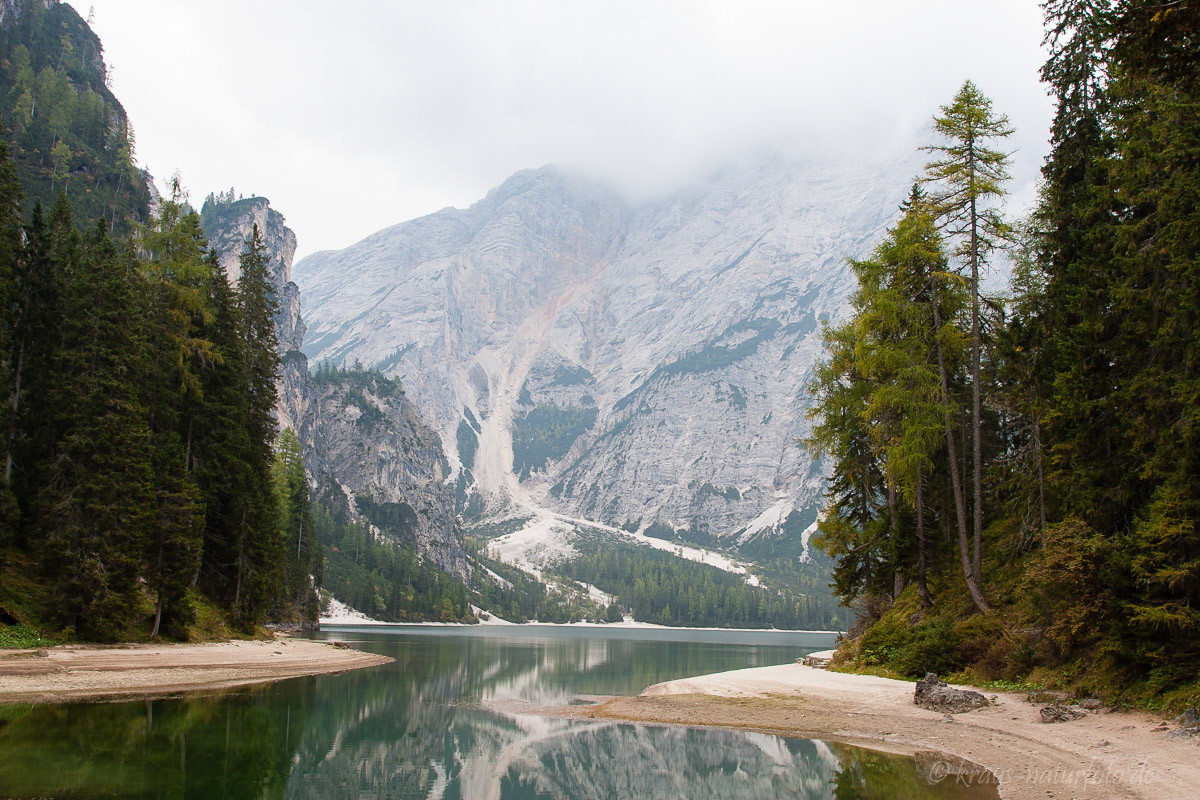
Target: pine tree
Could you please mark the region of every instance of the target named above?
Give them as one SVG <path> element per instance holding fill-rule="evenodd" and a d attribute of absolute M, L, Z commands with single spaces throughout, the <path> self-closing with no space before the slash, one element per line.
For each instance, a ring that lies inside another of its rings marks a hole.
<path fill-rule="evenodd" d="M 925 148 L 938 156 L 926 166 L 926 180 L 936 186 L 930 202 L 950 236 L 959 241 L 954 253 L 969 267 L 971 298 L 971 373 L 972 393 L 971 410 L 973 543 L 972 568 L 978 582 L 982 580 L 983 482 L 981 375 L 982 348 L 980 272 L 990 251 L 1002 240 L 1010 237 L 1010 228 L 996 209 L 987 204 L 1007 193 L 1003 186 L 1008 179 L 1009 155 L 991 146 L 994 141 L 1006 139 L 1014 132 L 1006 116 L 993 114 L 991 101 L 970 81 L 966 81 L 950 104 L 941 108 L 942 116 L 935 118 L 935 129 L 945 142 Z M 980 590 L 973 593 L 976 604 L 983 612 L 989 609 Z"/>
<path fill-rule="evenodd" d="M 206 283 L 206 302 L 211 314 L 204 327 L 204 336 L 212 345 L 213 357 L 201 372 L 201 402 L 191 456 L 194 476 L 200 488 L 205 511 L 202 556 L 194 581 L 209 595 L 231 604 L 234 595 L 237 529 L 240 522 L 242 500 L 252 489 L 251 471 L 248 465 L 250 448 L 245 422 L 248 385 L 246 378 L 244 346 L 234 294 L 214 252 L 207 257 L 211 268 Z"/>
<path fill-rule="evenodd" d="M 317 539 L 309 502 L 308 486 L 300 444 L 295 432 L 287 427 L 277 439 L 274 475 L 277 495 L 281 502 L 280 523 L 287 547 L 285 575 L 277 605 L 282 611 L 291 606 L 304 622 L 315 620 L 315 588 L 320 586 L 322 554 L 320 543 Z"/>

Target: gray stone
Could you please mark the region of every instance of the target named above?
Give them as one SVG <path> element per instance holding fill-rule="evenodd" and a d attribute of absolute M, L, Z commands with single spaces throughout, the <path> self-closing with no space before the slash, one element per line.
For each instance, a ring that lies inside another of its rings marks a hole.
<path fill-rule="evenodd" d="M 299 438 L 310 483 L 319 487 L 331 480 L 344 495 L 353 520 L 364 524 L 375 537 L 391 536 L 411 542 L 424 559 L 465 580 L 471 575 L 454 514 L 454 487 L 445 483 L 448 467 L 440 441 L 403 392 L 351 386 L 345 379 L 316 384 L 310 377 L 307 359 L 300 350 L 306 327 L 300 317 L 300 293 L 291 276 L 297 238 L 263 196 L 228 202 L 207 202 L 201 219 L 211 246 L 217 250 L 221 265 L 232 283 L 239 277 L 238 256 L 257 225 L 269 256 L 269 272 L 279 303 L 277 330 L 281 359 L 276 416 L 280 428 L 292 428 Z M 413 516 L 403 532 L 378 530 L 357 511 L 355 497 L 368 496 L 375 502 L 410 508 Z M 365 414 L 378 415 L 370 424 L 359 419 Z"/>
<path fill-rule="evenodd" d="M 1050 723 L 1066 722 L 1079 719 L 1087 716 L 1085 712 L 1073 706 L 1067 705 L 1060 703 L 1054 703 L 1044 707 L 1040 711 L 1041 722 L 1049 724 Z"/>
<path fill-rule="evenodd" d="M 376 364 L 401 377 L 418 408 L 441 438 L 452 474 L 468 497 L 498 512 L 510 507 L 515 482 L 538 503 L 563 514 L 610 524 L 688 528 L 696 521 L 729 547 L 777 534 L 792 511 L 805 512 L 821 503 L 825 484 L 821 465 L 795 442 L 809 433 L 804 389 L 822 352 L 820 322 L 842 318 L 855 280 L 844 259 L 868 254 L 908 190 L 915 163 L 817 165 L 776 156 L 725 171 L 657 202 L 632 207 L 611 191 L 546 168 L 517 173 L 468 209 L 448 209 L 380 231 L 347 249 L 311 254 L 296 264 L 295 275 L 305 297 L 306 353 L 315 359 Z M 526 413 L 537 405 L 596 409 L 595 421 L 539 468 L 513 476 L 511 440 Z M 476 457 L 459 451 L 459 429 L 474 419 L 481 429 Z"/>
<path fill-rule="evenodd" d="M 1028 702 L 1035 705 L 1040 705 L 1056 703 L 1065 703 L 1070 701 L 1070 695 L 1066 692 L 1046 690 L 1038 690 L 1029 693 L 1028 698 Z"/>
<path fill-rule="evenodd" d="M 927 673 L 924 679 L 917 681 L 914 693 L 914 703 L 921 707 L 950 714 L 964 713 L 989 705 L 985 695 L 975 691 L 958 689 L 949 686 L 934 673 Z"/>

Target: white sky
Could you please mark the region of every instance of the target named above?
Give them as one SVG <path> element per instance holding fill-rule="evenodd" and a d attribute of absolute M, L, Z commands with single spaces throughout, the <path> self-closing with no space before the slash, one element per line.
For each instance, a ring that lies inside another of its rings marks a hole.
<path fill-rule="evenodd" d="M 779 146 L 820 156 L 848 150 L 878 155 L 917 138 L 930 117 L 969 76 L 1018 127 L 1013 205 L 1028 204 L 1043 154 L 1052 109 L 1038 78 L 1042 31 L 1038 0 L 728 0 L 504 0 L 401 2 L 378 0 L 69 0 L 85 17 L 92 6 L 119 96 L 136 128 L 139 160 L 163 183 L 178 168 L 196 204 L 208 193 L 233 186 L 239 193 L 267 195 L 299 236 L 299 254 L 347 246 L 377 229 L 451 205 L 467 206 L 518 169 L 553 163 L 605 179 L 637 200 L 675 189 L 690 177 L 756 147 Z"/>

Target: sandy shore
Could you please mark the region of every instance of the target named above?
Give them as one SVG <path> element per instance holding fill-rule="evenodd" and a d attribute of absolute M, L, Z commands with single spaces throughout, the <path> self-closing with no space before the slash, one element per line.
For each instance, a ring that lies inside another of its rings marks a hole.
<path fill-rule="evenodd" d="M 1027 702 L 1023 695 L 999 694 L 992 706 L 944 721 L 944 715 L 916 707 L 912 702 L 914 683 L 841 673 L 791 664 L 726 672 L 650 686 L 641 696 L 614 698 L 593 706 L 574 706 L 561 712 L 571 716 L 745 729 L 798 737 L 830 739 L 900 752 L 940 751 L 985 767 L 998 777 L 1001 798 L 1103 800 L 1110 798 L 1151 798 L 1155 800 L 1200 797 L 1200 747 L 1195 739 L 1170 740 L 1159 727 L 1162 721 L 1148 714 L 1098 711 L 1074 722 L 1041 724 L 1038 707 Z"/>
<path fill-rule="evenodd" d="M 317 641 L 279 638 L 273 641 L 243 641 L 203 644 L 135 645 L 113 647 L 91 646 L 61 646 L 48 649 L 48 656 L 38 656 L 35 651 L 0 651 L 0 703 L 25 702 L 56 702 L 85 699 L 110 699 L 138 695 L 162 695 L 263 683 L 307 675 L 341 672 L 387 663 L 393 659 Z"/>

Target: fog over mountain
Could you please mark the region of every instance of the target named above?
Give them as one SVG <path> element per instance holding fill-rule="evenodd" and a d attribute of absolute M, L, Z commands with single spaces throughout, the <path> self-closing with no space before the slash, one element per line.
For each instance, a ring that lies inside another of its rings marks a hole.
<path fill-rule="evenodd" d="M 798 442 L 809 431 L 805 386 L 821 353 L 820 324 L 843 314 L 854 281 L 845 260 L 867 254 L 895 213 L 920 165 L 912 150 L 879 162 L 793 160 L 776 153 L 741 162 L 648 205 L 631 206 L 608 188 L 547 167 L 517 173 L 468 209 L 448 209 L 383 230 L 344 250 L 315 253 L 295 265 L 308 330 L 304 350 L 313 362 L 377 365 L 402 379 L 407 392 L 441 436 L 455 479 L 465 492 L 467 513 L 502 513 L 513 505 L 538 507 L 607 524 L 664 533 L 663 525 L 684 537 L 730 545 L 789 527 L 796 534 L 813 522 L 824 481 L 819 466 Z"/>

